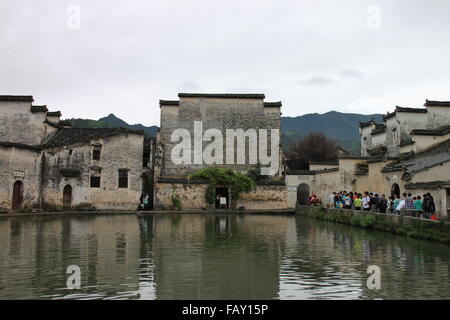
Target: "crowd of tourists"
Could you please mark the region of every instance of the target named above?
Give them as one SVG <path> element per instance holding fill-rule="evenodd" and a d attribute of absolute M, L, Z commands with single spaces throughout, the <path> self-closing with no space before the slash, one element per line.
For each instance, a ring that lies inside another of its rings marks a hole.
<path fill-rule="evenodd" d="M 421 218 L 436 220 L 435 211 L 435 205 L 433 196 L 429 193 L 427 193 L 422 196 L 418 195 L 414 196 L 410 193 L 404 193 L 402 198 L 398 195 L 391 196 L 387 198 L 383 193 L 380 197 L 378 193 L 366 192 L 362 193 L 341 191 L 343 192 L 334 192 L 328 196 L 328 200 L 327 207 L 359 210 L 382 213 L 400 214 L 401 212 L 406 210 L 411 211 L 416 211 Z M 310 199 L 310 203 L 314 204 L 313 199 Z"/>

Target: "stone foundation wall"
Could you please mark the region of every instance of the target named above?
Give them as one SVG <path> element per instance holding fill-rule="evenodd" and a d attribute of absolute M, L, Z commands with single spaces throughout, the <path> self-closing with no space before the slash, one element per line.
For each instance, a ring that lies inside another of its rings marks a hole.
<path fill-rule="evenodd" d="M 178 197 L 181 201 L 182 205 L 182 209 L 196 209 L 201 210 L 202 208 L 209 209 L 215 208 L 214 206 L 207 203 L 205 199 L 205 194 L 207 186 L 206 184 L 195 184 L 173 183 L 155 183 L 154 192 L 155 192 L 154 199 L 154 208 L 157 210 L 174 209 L 174 207 L 171 198 L 172 194 Z"/>
<path fill-rule="evenodd" d="M 286 190 L 286 186 L 257 186 L 256 189 L 251 192 L 247 193 L 242 193 L 236 203 L 236 209 L 242 206 L 246 209 L 268 210 L 273 209 L 285 209 L 289 208 L 288 201 L 288 195 Z"/>
<path fill-rule="evenodd" d="M 354 210 L 336 209 L 332 209 L 315 206 L 311 206 L 297 205 L 296 213 L 310 217 L 333 222 L 346 224 L 358 227 L 383 231 L 423 239 L 442 242 L 450 244 L 450 222 L 444 221 L 434 221 L 426 219 L 422 219 L 410 216 L 393 214 L 374 213 Z"/>
<path fill-rule="evenodd" d="M 208 184 L 165 183 L 156 183 L 155 186 L 154 206 L 156 210 L 163 209 L 175 209 L 171 199 L 172 193 L 181 200 L 182 205 L 182 209 L 198 210 L 207 209 L 214 209 L 215 205 L 208 204 L 205 199 L 205 194 Z M 235 208 L 243 207 L 246 209 L 266 210 L 275 209 L 285 209 L 289 208 L 287 194 L 285 186 L 257 186 L 256 189 L 248 193 L 242 193 L 239 200 L 236 201 Z"/>

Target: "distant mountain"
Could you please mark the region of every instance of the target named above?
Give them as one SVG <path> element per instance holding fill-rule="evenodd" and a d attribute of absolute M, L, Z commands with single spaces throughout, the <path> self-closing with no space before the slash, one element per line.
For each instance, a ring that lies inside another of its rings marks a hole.
<path fill-rule="evenodd" d="M 320 132 L 333 139 L 337 140 L 342 147 L 355 155 L 359 155 L 359 149 L 360 141 L 358 127 L 359 129 L 359 122 L 366 122 L 373 119 L 377 122 L 382 122 L 382 114 L 367 115 L 348 113 L 343 113 L 335 111 L 331 111 L 324 114 L 308 114 L 296 117 L 282 117 L 281 122 L 281 137 L 283 145 L 287 146 L 311 132 Z M 153 126 L 147 127 L 141 124 L 137 124 L 131 125 L 112 114 L 97 120 L 83 119 L 70 119 L 74 127 L 123 127 L 138 130 L 143 130 L 147 136 L 154 137 L 159 127 Z"/>
<path fill-rule="evenodd" d="M 97 128 L 104 127 L 108 128 L 121 127 L 137 130 L 143 130 L 145 134 L 149 137 L 155 137 L 159 126 L 150 126 L 148 127 L 141 124 L 135 124 L 131 125 L 121 119 L 117 117 L 113 114 L 110 114 L 106 117 L 104 117 L 97 120 L 85 119 L 70 119 L 74 127 L 85 128 Z"/>
<path fill-rule="evenodd" d="M 355 155 L 359 154 L 360 137 L 359 136 L 359 122 L 366 122 L 373 119 L 377 122 L 382 122 L 382 114 L 377 114 L 367 115 L 348 113 L 343 113 L 335 111 L 331 111 L 324 114 L 308 114 L 296 117 L 282 117 L 281 122 L 282 145 L 287 146 L 311 132 L 320 132 L 333 139 L 337 140 L 342 147 Z"/>
<path fill-rule="evenodd" d="M 359 122 L 366 122 L 372 119 L 378 122 L 382 122 L 382 115 L 380 114 L 367 115 L 348 113 L 342 113 L 333 111 L 322 114 L 308 114 L 296 117 L 282 117 L 281 122 L 281 132 L 288 135 L 295 133 L 300 136 L 304 136 L 310 132 L 315 131 L 321 132 L 328 136 L 337 138 L 341 140 L 348 140 L 359 139 Z"/>

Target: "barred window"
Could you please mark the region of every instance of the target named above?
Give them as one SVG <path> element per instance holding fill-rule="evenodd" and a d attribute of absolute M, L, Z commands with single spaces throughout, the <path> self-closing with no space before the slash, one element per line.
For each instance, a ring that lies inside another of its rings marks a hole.
<path fill-rule="evenodd" d="M 119 171 L 118 178 L 119 176 L 118 187 L 121 188 L 128 188 L 128 170 L 126 169 L 119 169 Z"/>

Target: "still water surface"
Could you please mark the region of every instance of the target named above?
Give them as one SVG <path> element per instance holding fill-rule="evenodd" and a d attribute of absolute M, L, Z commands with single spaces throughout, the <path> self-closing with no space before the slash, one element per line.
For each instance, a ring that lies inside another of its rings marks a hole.
<path fill-rule="evenodd" d="M 294 216 L 253 215 L 171 214 L 118 215 L 19 217 L 0 219 L 0 299 L 420 299 L 450 299 L 450 247 L 442 244 L 412 239 Z M 366 285 L 368 265 L 378 265 L 381 270 L 381 290 L 369 290 Z M 67 268 L 71 265 L 78 265 L 81 271 L 81 290 L 67 289 Z"/>

